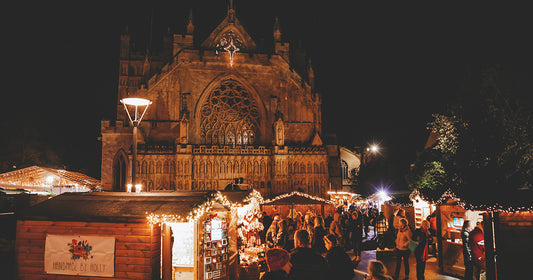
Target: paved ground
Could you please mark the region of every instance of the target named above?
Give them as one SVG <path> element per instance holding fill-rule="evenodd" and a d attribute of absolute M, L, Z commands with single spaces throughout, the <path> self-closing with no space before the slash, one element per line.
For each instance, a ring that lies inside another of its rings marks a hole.
<path fill-rule="evenodd" d="M 364 280 L 367 272 L 368 272 L 368 266 L 369 262 L 378 258 L 384 263 L 387 268 L 389 275 L 393 275 L 395 270 L 395 260 L 390 251 L 386 250 L 384 252 L 380 251 L 378 252 L 375 247 L 371 245 L 373 236 L 371 231 L 369 236 L 363 241 L 367 250 L 361 252 L 361 260 L 357 265 L 355 270 L 356 274 L 353 280 Z M 428 280 L 455 280 L 462 279 L 454 277 L 440 274 L 438 268 L 438 263 L 436 257 L 432 257 L 426 262 L 425 279 Z M 414 256 L 412 253 L 409 258 L 410 268 L 410 279 L 416 279 L 416 261 Z M 400 279 L 403 279 L 404 275 L 404 271 L 403 267 L 400 273 Z M 348 255 L 353 259 L 354 255 L 352 251 L 347 251 Z"/>

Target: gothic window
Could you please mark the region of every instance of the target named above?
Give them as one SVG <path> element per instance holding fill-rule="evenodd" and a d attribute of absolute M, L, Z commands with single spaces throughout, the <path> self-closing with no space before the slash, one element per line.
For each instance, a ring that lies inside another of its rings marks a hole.
<path fill-rule="evenodd" d="M 143 174 L 147 174 L 147 163 L 148 162 L 144 161 L 142 163 L 142 169 L 141 173 Z"/>
<path fill-rule="evenodd" d="M 149 163 L 149 174 L 154 174 L 154 163 L 155 162 L 151 161 Z"/>
<path fill-rule="evenodd" d="M 341 163 L 341 165 L 342 179 L 344 180 L 348 179 L 348 167 L 347 163 L 343 160 Z"/>
<path fill-rule="evenodd" d="M 208 144 L 231 145 L 251 145 L 255 143 L 259 118 L 259 111 L 256 102 L 251 95 L 241 84 L 234 80 L 230 79 L 224 81 L 210 93 L 200 110 L 201 120 L 201 132 L 202 142 Z"/>
<path fill-rule="evenodd" d="M 169 172 L 169 162 L 167 161 L 165 161 L 163 165 L 163 172 L 164 174 L 168 174 Z"/>

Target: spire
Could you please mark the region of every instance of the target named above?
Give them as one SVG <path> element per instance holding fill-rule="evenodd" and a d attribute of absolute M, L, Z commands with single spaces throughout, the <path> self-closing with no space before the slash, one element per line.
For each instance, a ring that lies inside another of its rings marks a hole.
<path fill-rule="evenodd" d="M 187 28 L 187 34 L 192 35 L 194 31 L 193 18 L 193 14 L 192 7 L 189 12 Z"/>
<path fill-rule="evenodd" d="M 308 79 L 309 85 L 310 85 L 313 90 L 314 88 L 314 82 L 315 78 L 314 71 L 312 65 L 311 58 L 308 59 L 307 71 L 308 75 Z"/>
<path fill-rule="evenodd" d="M 233 0 L 229 0 L 228 7 L 228 16 L 229 22 L 235 22 L 235 13 L 234 2 Z"/>
<path fill-rule="evenodd" d="M 279 20 L 277 16 L 276 15 L 273 30 L 273 35 L 275 42 L 280 42 L 281 40 L 281 33 L 279 24 Z"/>

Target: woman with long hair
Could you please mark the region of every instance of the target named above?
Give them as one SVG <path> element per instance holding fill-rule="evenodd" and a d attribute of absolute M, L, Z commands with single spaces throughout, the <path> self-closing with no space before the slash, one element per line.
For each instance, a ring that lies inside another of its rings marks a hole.
<path fill-rule="evenodd" d="M 368 268 L 368 272 L 369 280 L 390 280 L 394 279 L 391 276 L 387 275 L 387 270 L 385 266 L 381 261 L 377 260 L 375 261 L 370 261 Z"/>

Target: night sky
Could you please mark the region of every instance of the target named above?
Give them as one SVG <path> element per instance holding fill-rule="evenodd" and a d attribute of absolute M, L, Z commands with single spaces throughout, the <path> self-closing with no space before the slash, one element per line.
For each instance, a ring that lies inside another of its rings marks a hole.
<path fill-rule="evenodd" d="M 400 186 L 402 177 L 419 150 L 424 146 L 428 133 L 425 128 L 433 113 L 440 113 L 462 93 L 466 66 L 490 63 L 503 63 L 515 73 L 517 91 L 530 93 L 533 74 L 531 67 L 531 19 L 518 7 L 482 7 L 431 5 L 427 6 L 383 3 L 373 5 L 355 4 L 350 1 L 241 1 L 235 3 L 238 18 L 257 43 L 270 46 L 274 17 L 278 15 L 284 40 L 307 49 L 315 70 L 317 88 L 323 97 L 324 107 L 323 114 L 326 133 L 336 133 L 338 143 L 349 148 L 377 141 L 383 147 L 379 167 L 387 184 Z M 63 1 L 51 3 L 44 1 L 20 1 L 7 7 L 4 12 L 10 14 L 4 21 L 4 58 L 8 63 L 3 65 L 8 75 L 4 75 L 1 117 L 2 141 L 1 159 L 20 166 L 21 156 L 9 156 L 28 147 L 21 144 L 33 139 L 59 155 L 58 161 L 69 170 L 82 172 L 100 179 L 99 127 L 101 119 L 113 119 L 117 92 L 119 37 L 127 24 L 139 49 L 151 45 L 155 50 L 168 26 L 174 34 L 184 32 L 188 10 L 193 9 L 196 39 L 202 41 L 226 15 L 226 0 L 189 1 L 166 1 L 156 6 L 150 1 Z M 153 33 L 149 33 L 151 22 Z"/>

